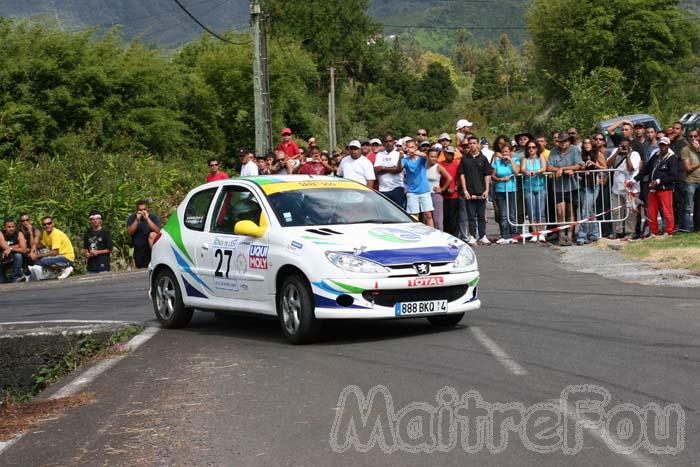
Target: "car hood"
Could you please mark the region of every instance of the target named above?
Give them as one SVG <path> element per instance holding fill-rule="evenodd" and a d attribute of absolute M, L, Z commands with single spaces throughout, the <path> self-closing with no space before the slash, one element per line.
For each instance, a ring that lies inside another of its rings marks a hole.
<path fill-rule="evenodd" d="M 313 245 L 321 250 L 353 253 L 386 266 L 406 264 L 421 262 L 441 263 L 454 261 L 461 247 L 465 243 L 453 236 L 419 223 L 408 223 L 404 224 L 361 224 L 287 228 L 293 235 L 292 243 L 298 245 Z"/>

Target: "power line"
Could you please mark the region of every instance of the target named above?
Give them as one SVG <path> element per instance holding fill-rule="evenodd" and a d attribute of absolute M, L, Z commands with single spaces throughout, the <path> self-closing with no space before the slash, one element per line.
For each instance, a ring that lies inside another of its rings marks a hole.
<path fill-rule="evenodd" d="M 251 43 L 250 40 L 246 42 L 241 43 L 228 40 L 218 34 L 209 28 L 201 22 L 191 13 L 187 9 L 179 0 L 173 0 L 189 17 L 203 29 L 214 37 L 218 39 L 223 42 L 233 45 L 247 45 Z"/>
<path fill-rule="evenodd" d="M 395 28 L 418 29 L 432 29 L 455 30 L 521 30 L 527 30 L 527 27 L 479 27 L 457 26 L 429 26 L 407 25 L 385 24 L 383 26 L 387 28 Z"/>

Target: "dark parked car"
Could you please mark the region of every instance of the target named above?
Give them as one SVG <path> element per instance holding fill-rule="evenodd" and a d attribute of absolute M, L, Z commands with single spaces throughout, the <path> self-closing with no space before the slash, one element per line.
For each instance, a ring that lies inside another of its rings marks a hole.
<path fill-rule="evenodd" d="M 614 124 L 627 120 L 634 124 L 638 123 L 642 123 L 645 128 L 650 126 L 654 127 L 657 131 L 661 129 L 661 125 L 654 116 L 646 114 L 636 114 L 632 115 L 622 116 L 599 122 L 596 126 L 596 131 L 605 134 L 608 148 L 614 145 L 607 132 L 607 128 Z M 620 127 L 615 132 L 619 134 L 621 131 Z"/>
<path fill-rule="evenodd" d="M 695 112 L 690 112 L 683 115 L 679 120 L 684 126 L 685 137 L 687 137 L 689 133 L 693 129 L 700 129 L 700 110 Z"/>

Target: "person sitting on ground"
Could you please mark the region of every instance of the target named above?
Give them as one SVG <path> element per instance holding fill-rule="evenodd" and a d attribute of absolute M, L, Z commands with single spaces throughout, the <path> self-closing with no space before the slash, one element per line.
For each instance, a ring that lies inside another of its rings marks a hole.
<path fill-rule="evenodd" d="M 659 233 L 658 214 L 659 208 L 661 208 L 667 235 L 672 235 L 674 230 L 673 194 L 679 174 L 679 160 L 670 148 L 671 141 L 666 136 L 658 140 L 659 149 L 652 154 L 648 162 L 634 178 L 637 182 L 642 180 L 645 176 L 649 174 L 648 213 L 648 218 L 651 235 L 656 237 Z M 627 180 L 624 185 L 630 187 L 635 183 L 631 180 Z"/>
<path fill-rule="evenodd" d="M 574 176 L 574 172 L 579 170 L 583 165 L 580 150 L 577 146 L 571 144 L 572 138 L 567 132 L 559 132 L 559 145 L 551 150 L 547 165 L 547 171 L 554 172 L 554 194 L 556 202 L 556 219 L 558 223 L 566 222 L 568 225 L 575 221 L 575 212 L 573 208 L 576 202 L 578 183 Z M 559 233 L 559 244 L 563 246 L 572 245 L 573 233 L 569 227 L 568 231 L 564 229 Z"/>
<path fill-rule="evenodd" d="M 146 268 L 150 262 L 152 246 L 158 233 L 160 233 L 161 227 L 161 223 L 157 215 L 148 213 L 148 202 L 145 200 L 139 200 L 136 204 L 136 212 L 128 217 L 126 222 L 128 235 L 131 237 L 131 245 L 134 249 L 134 260 L 136 268 Z"/>
<path fill-rule="evenodd" d="M 75 259 L 74 249 L 72 244 L 64 232 L 55 227 L 53 220 L 51 216 L 45 216 L 42 220 L 42 225 L 44 229 L 40 242 L 38 251 L 31 257 L 37 265 L 50 270 L 58 274 L 58 279 L 66 279 L 72 272 Z"/>
<path fill-rule="evenodd" d="M 36 253 L 41 236 L 41 231 L 33 226 L 29 214 L 25 212 L 22 212 L 19 217 L 19 229 L 24 234 L 25 240 L 27 243 L 27 252 L 24 257 L 23 262 L 23 267 L 25 276 L 29 276 L 29 271 L 28 266 L 32 265 L 31 254 Z"/>
<path fill-rule="evenodd" d="M 205 178 L 205 182 L 207 183 L 219 180 L 227 179 L 229 178 L 227 173 L 220 169 L 220 164 L 218 158 L 210 158 L 208 161 L 209 171 Z"/>
<path fill-rule="evenodd" d="M 500 148 L 500 152 L 495 153 L 492 163 L 492 179 L 495 184 L 495 201 L 498 207 L 501 236 L 495 243 L 502 244 L 517 243 L 512 238 L 516 231 L 513 225 L 517 222 L 516 215 L 516 183 L 514 175 L 520 172 L 520 167 L 512 158 L 512 147 L 510 143 L 504 142 Z"/>
<path fill-rule="evenodd" d="M 84 249 L 84 254 L 87 259 L 87 271 L 91 273 L 110 272 L 110 261 L 113 245 L 110 231 L 102 227 L 102 217 L 100 211 L 92 210 L 89 214 L 90 227 L 86 232 L 83 245 Z"/>
<path fill-rule="evenodd" d="M 534 224 L 537 231 L 546 228 L 547 219 L 546 216 L 546 182 L 544 174 L 546 171 L 546 159 L 540 145 L 534 141 L 528 141 L 525 146 L 526 156 L 521 159 L 520 166 L 520 173 L 523 174 L 523 193 L 525 205 L 530 224 Z M 531 237 L 530 241 L 535 242 L 539 241 L 543 242 L 546 240 L 544 235 L 538 234 Z"/>
<path fill-rule="evenodd" d="M 23 265 L 23 259 L 28 250 L 24 235 L 17 227 L 13 219 L 8 217 L 4 221 L 4 226 L 0 233 L 0 283 L 8 283 L 7 272 L 12 271 L 9 282 L 17 282 L 25 277 L 22 271 Z"/>
<path fill-rule="evenodd" d="M 405 147 L 400 152 L 405 174 L 405 181 L 407 192 L 407 212 L 411 214 L 420 215 L 424 223 L 429 226 L 434 227 L 433 212 L 434 209 L 432 201 L 431 190 L 427 177 L 427 154 L 418 151 L 416 141 L 410 140 L 405 143 Z"/>

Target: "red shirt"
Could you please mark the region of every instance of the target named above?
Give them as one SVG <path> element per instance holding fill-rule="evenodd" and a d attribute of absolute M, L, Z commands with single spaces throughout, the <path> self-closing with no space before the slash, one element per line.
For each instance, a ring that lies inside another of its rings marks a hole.
<path fill-rule="evenodd" d="M 444 161 L 438 163 L 453 177 L 453 181 L 448 185 L 447 189 L 454 191 L 451 193 L 445 193 L 443 197 L 446 199 L 457 199 L 459 196 L 459 191 L 457 188 L 457 181 L 459 178 L 458 170 L 459 168 L 459 161 L 453 159 L 452 163 L 448 163 Z M 441 185 L 444 185 L 444 180 L 441 180 Z"/>
<path fill-rule="evenodd" d="M 206 177 L 206 183 L 208 183 L 214 181 L 228 179 L 229 177 L 225 172 L 221 171 L 218 171 L 213 174 L 212 173 L 208 173 Z"/>
<path fill-rule="evenodd" d="M 376 153 L 374 152 L 370 152 L 366 157 L 374 166 L 376 158 Z"/>
<path fill-rule="evenodd" d="M 301 151 L 297 144 L 291 140 L 286 143 L 283 141 L 279 144 L 277 149 L 283 151 L 287 156 L 292 157 L 298 155 Z"/>
<path fill-rule="evenodd" d="M 326 168 L 319 162 L 312 162 L 310 163 L 306 163 L 302 165 L 297 174 L 310 175 L 326 175 L 327 173 Z"/>

